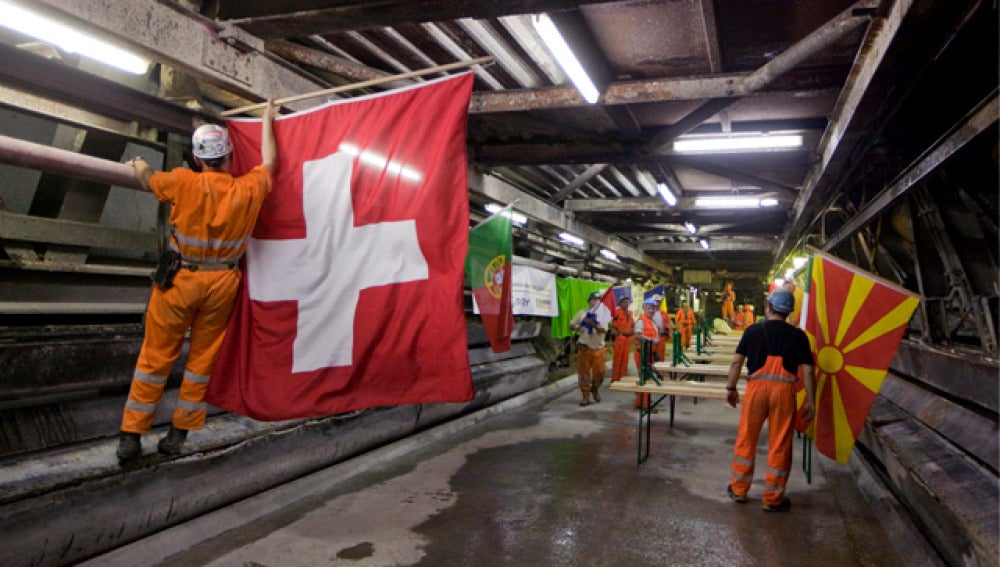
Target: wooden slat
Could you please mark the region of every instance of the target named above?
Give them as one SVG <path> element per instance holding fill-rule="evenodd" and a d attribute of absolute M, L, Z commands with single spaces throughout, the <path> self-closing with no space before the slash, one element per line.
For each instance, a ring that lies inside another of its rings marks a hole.
<path fill-rule="evenodd" d="M 618 391 L 667 395 L 727 399 L 727 391 L 722 383 L 692 382 L 688 381 L 668 382 L 658 385 L 654 383 L 648 383 L 640 385 L 633 381 L 626 381 L 624 379 L 617 382 L 613 382 L 609 388 L 613 391 Z M 740 385 L 738 389 L 742 396 L 744 390 Z"/>

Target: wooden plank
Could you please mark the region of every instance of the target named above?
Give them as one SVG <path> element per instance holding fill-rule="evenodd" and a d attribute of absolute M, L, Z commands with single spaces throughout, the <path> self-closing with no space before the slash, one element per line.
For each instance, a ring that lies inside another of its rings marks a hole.
<path fill-rule="evenodd" d="M 658 385 L 654 383 L 639 385 L 634 382 L 627 382 L 623 380 L 611 384 L 610 390 L 617 391 L 663 395 L 727 399 L 728 392 L 721 383 L 715 384 L 710 383 L 686 381 L 668 382 Z M 744 389 L 738 386 L 738 391 L 743 394 Z"/>
<path fill-rule="evenodd" d="M 675 374 L 696 374 L 708 376 L 728 376 L 730 365 L 714 364 L 694 364 L 690 366 L 675 366 L 665 363 L 654 363 L 653 368 L 657 373 L 664 374 L 672 373 Z M 741 376 L 746 376 L 745 367 L 741 368 Z"/>

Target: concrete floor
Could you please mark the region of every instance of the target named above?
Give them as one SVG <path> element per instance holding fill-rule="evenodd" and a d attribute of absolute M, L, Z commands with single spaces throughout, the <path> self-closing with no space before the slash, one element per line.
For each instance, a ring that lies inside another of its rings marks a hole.
<path fill-rule="evenodd" d="M 799 441 L 788 493 L 794 506 L 786 513 L 764 513 L 760 507 L 760 469 L 748 504 L 733 503 L 724 495 L 739 412 L 716 400 L 678 400 L 675 427 L 669 428 L 666 408 L 654 417 L 651 455 L 643 465 L 636 465 L 637 414 L 630 395 L 604 390 L 602 403 L 581 408 L 573 376 L 552 387 L 547 399 L 514 403 L 420 439 L 413 439 L 308 477 L 91 561 L 92 565 L 142 564 L 235 566 L 396 565 L 597 565 L 913 565 L 899 557 L 859 491 L 847 468 L 815 456 L 812 485 L 802 475 Z M 764 463 L 765 450 L 762 445 L 758 462 Z"/>

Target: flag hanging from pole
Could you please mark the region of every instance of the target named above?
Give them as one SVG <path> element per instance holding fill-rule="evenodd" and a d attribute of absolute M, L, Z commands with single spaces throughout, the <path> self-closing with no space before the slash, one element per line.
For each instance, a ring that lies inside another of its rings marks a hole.
<path fill-rule="evenodd" d="M 613 286 L 607 289 L 602 296 L 598 305 L 590 311 L 594 313 L 596 319 L 600 325 L 606 328 L 613 318 L 616 310 L 616 306 L 614 290 Z"/>
<path fill-rule="evenodd" d="M 470 230 L 469 237 L 469 248 L 465 263 L 465 275 L 472 289 L 473 297 L 479 309 L 481 318 L 492 350 L 498 353 L 509 351 L 514 324 L 512 304 L 512 230 L 511 207 L 509 206 Z"/>
<path fill-rule="evenodd" d="M 433 402 L 464 402 L 473 397 L 463 304 L 463 262 L 467 248 L 468 204 L 465 133 L 473 75 L 468 73 L 394 91 L 338 101 L 274 120 L 279 162 L 272 176 L 273 189 L 263 207 L 246 251 L 243 281 L 205 398 L 209 403 L 259 420 L 278 420 L 326 415 L 371 407 Z M 260 162 L 260 120 L 235 120 L 228 124 L 235 149 L 232 170 L 237 176 Z"/>
<path fill-rule="evenodd" d="M 808 426 L 797 420 L 797 427 L 812 438 L 819 452 L 842 463 L 847 463 L 853 447 L 900 343 L 901 338 L 919 301 L 919 296 L 827 254 L 816 252 L 810 260 L 807 275 L 801 326 L 808 336 L 816 362 L 815 370 L 816 388 L 816 418 Z M 797 402 L 800 408 L 805 396 L 800 380 Z"/>

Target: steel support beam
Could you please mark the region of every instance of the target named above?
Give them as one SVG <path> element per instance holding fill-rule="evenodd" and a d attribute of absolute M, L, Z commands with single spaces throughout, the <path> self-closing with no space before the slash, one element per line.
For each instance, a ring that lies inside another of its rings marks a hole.
<path fill-rule="evenodd" d="M 847 238 L 880 215 L 889 207 L 918 183 L 929 173 L 946 161 L 966 144 L 1000 119 L 1000 110 L 997 91 L 995 88 L 992 94 L 973 109 L 960 124 L 955 126 L 914 162 L 910 164 L 894 182 L 880 192 L 823 244 L 822 249 L 828 251 L 835 248 Z"/>
<path fill-rule="evenodd" d="M 775 242 L 769 239 L 749 239 L 745 238 L 735 239 L 723 237 L 706 238 L 710 244 L 709 250 L 704 249 L 699 242 L 653 242 L 640 245 L 638 249 L 646 251 L 688 253 L 697 252 L 708 254 L 712 252 L 755 252 L 770 253 L 774 248 Z"/>
<path fill-rule="evenodd" d="M 820 159 L 810 172 L 801 190 L 793 211 L 793 217 L 786 229 L 775 254 L 776 262 L 787 255 L 796 245 L 808 223 L 812 222 L 811 208 L 819 200 L 820 194 L 833 176 L 842 175 L 837 168 L 847 161 L 859 140 L 854 138 L 848 144 L 840 145 L 852 125 L 856 126 L 865 118 L 858 114 L 883 60 L 912 5 L 913 0 L 900 0 L 892 3 L 888 14 L 873 21 L 866 34 L 860 51 L 819 146 Z"/>
<path fill-rule="evenodd" d="M 233 47 L 226 40 L 226 28 L 211 20 L 171 2 L 161 2 L 154 0 L 130 0 L 126 2 L 115 0 L 36 0 L 31 4 L 34 9 L 45 9 L 57 17 L 77 19 L 93 28 L 94 32 L 153 60 L 170 66 L 243 97 L 258 101 L 269 97 L 280 98 L 330 87 L 326 83 L 265 52 L 255 51 L 252 46 L 244 45 L 231 32 Z M 301 109 L 314 104 L 310 102 L 290 104 L 290 108 Z"/>

